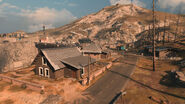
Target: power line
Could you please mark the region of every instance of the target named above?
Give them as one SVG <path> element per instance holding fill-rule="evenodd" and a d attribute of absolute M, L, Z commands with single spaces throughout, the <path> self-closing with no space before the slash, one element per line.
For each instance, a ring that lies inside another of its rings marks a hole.
<path fill-rule="evenodd" d="M 155 49 L 155 0 L 153 0 L 153 70 L 154 72 L 156 67 L 155 66 L 155 54 L 156 56 L 155 52 L 156 54 Z"/>

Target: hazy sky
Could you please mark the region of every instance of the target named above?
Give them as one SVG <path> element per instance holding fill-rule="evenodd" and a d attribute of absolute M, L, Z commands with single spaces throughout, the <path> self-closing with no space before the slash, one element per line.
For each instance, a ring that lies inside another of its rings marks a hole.
<path fill-rule="evenodd" d="M 23 30 L 27 32 L 31 32 L 36 31 L 42 29 L 43 24 L 45 24 L 47 28 L 53 28 L 61 26 L 81 17 L 98 11 L 104 7 L 107 6 L 113 5 L 117 3 L 123 4 L 127 4 L 131 3 L 131 0 L 0 0 L 0 33 L 12 32 L 18 30 Z M 185 13 L 185 0 L 159 0 L 155 3 L 159 4 L 156 6 L 157 10 L 174 13 L 179 13 L 177 12 Z M 135 5 L 141 6 L 145 8 L 151 9 L 152 4 L 152 0 L 132 0 Z"/>

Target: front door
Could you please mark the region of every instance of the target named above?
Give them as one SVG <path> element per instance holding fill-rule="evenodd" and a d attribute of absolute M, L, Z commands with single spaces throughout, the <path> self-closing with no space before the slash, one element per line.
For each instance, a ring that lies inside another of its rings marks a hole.
<path fill-rule="evenodd" d="M 76 76 L 77 72 L 76 74 L 77 71 L 72 70 L 72 78 L 77 78 L 77 74 Z"/>

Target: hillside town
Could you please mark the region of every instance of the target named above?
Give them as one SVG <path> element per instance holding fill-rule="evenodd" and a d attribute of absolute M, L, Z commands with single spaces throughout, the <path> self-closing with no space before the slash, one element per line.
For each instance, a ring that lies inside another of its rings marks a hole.
<path fill-rule="evenodd" d="M 130 4 L 117 4 L 105 7 L 98 12 L 80 18 L 64 26 L 48 30 L 47 25 L 42 24 L 38 31 L 34 32 L 25 32 L 21 30 L 9 33 L 0 33 L 0 104 L 184 104 L 185 102 L 185 18 L 185 14 L 174 14 L 155 10 L 155 0 L 153 0 L 153 6 L 152 10 L 140 7 L 132 3 Z"/>

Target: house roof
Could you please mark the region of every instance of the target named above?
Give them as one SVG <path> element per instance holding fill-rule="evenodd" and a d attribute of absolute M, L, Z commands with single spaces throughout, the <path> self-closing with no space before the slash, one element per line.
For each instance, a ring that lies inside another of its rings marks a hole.
<path fill-rule="evenodd" d="M 90 63 L 91 64 L 95 62 L 96 62 L 96 60 L 92 58 L 89 60 L 89 57 L 87 56 L 81 56 L 83 55 L 79 56 L 68 58 L 62 60 L 62 62 L 69 65 L 78 69 L 81 69 L 85 66 L 90 65 L 88 64 Z M 88 63 L 88 60 L 91 62 Z"/>
<path fill-rule="evenodd" d="M 165 47 L 159 46 L 161 47 L 156 47 L 156 51 L 165 51 L 171 49 L 169 47 Z M 154 47 L 150 46 L 146 46 L 145 48 L 152 49 Z"/>
<path fill-rule="evenodd" d="M 89 44 L 91 45 L 83 46 L 81 51 L 85 53 L 102 53 L 102 51 L 101 47 L 96 44 Z"/>
<path fill-rule="evenodd" d="M 55 70 L 57 70 L 65 67 L 65 66 L 62 62 L 61 64 L 61 60 L 68 58 L 77 56 L 81 55 L 81 54 L 80 50 L 76 47 L 72 48 L 55 48 L 45 49 L 41 49 L 42 52 L 47 59 L 54 69 Z"/>

